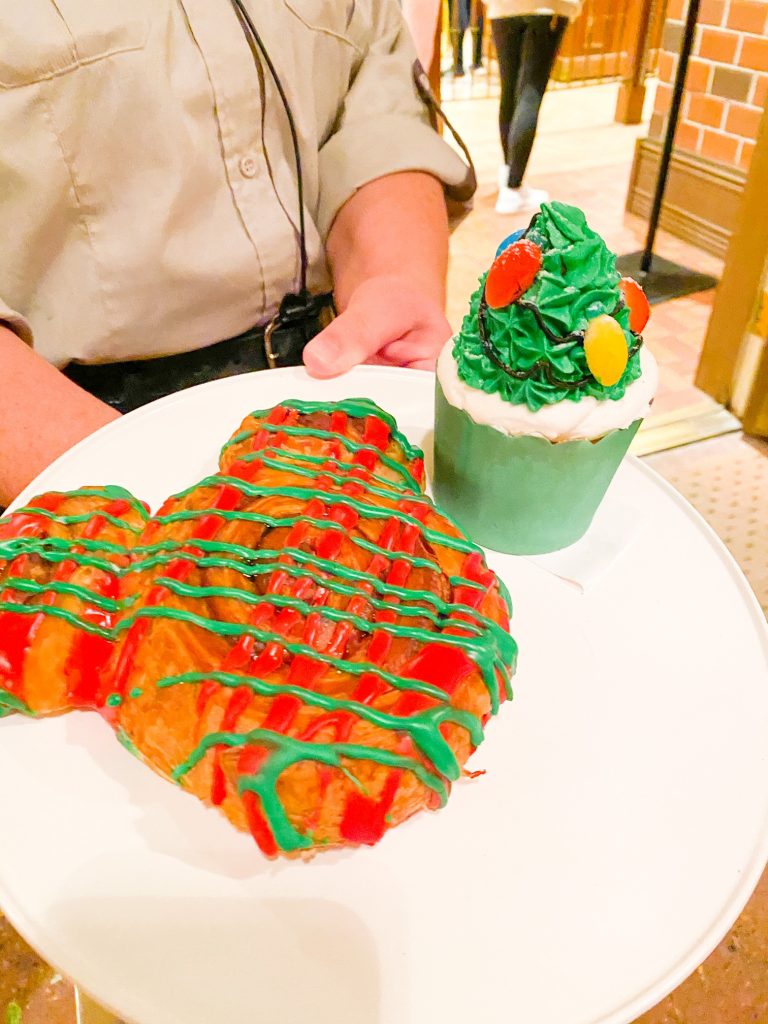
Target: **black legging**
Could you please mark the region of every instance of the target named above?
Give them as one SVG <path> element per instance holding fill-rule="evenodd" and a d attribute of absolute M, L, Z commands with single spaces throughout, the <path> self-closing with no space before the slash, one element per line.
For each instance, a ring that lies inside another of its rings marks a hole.
<path fill-rule="evenodd" d="M 454 72 L 464 73 L 463 58 L 463 41 L 466 30 L 471 28 L 473 35 L 473 67 L 478 68 L 482 63 L 482 40 L 484 29 L 484 12 L 482 4 L 478 5 L 477 14 L 477 23 L 475 27 L 471 27 L 471 0 L 458 0 L 458 10 L 454 15 L 454 4 L 457 0 L 448 0 L 449 20 L 454 56 Z"/>
<path fill-rule="evenodd" d="M 541 103 L 568 19 L 544 14 L 516 16 L 492 20 L 492 33 L 498 56 L 501 82 L 501 96 L 499 114 L 499 126 L 503 153 L 509 168 L 508 187 L 518 188 L 522 183 L 535 137 Z"/>

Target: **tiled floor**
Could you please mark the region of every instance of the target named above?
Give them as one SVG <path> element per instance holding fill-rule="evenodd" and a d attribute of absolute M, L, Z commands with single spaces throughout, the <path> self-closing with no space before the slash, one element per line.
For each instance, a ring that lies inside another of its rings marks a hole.
<path fill-rule="evenodd" d="M 52 971 L 18 936 L 0 913 L 0 1022 L 13 1024 L 13 1006 L 23 1010 L 23 1024 L 74 1024 L 75 1018 L 74 995 L 72 985 Z"/>
<path fill-rule="evenodd" d="M 729 549 L 744 572 L 764 611 L 768 617 L 768 463 L 768 442 L 732 434 L 684 447 L 648 456 L 645 461 L 664 477 L 698 509 Z"/>
<path fill-rule="evenodd" d="M 641 248 L 645 224 L 623 213 L 634 140 L 645 132 L 644 126 L 623 126 L 612 123 L 616 89 L 610 86 L 548 93 L 529 178 L 556 198 L 584 206 L 590 221 L 619 253 Z M 692 501 L 726 541 L 746 571 L 764 606 L 768 609 L 768 539 L 759 531 L 768 501 L 766 446 L 733 436 L 650 457 L 650 463 Z M 692 977 L 636 1024 L 768 1024 L 768 878 L 764 878 L 732 932 Z M 480 272 L 487 267 L 501 238 L 528 221 L 528 216 L 500 217 L 494 211 L 498 142 L 495 131 L 496 99 L 457 101 L 449 104 L 449 115 L 471 146 L 477 164 L 480 187 L 474 212 L 453 235 L 449 287 L 449 318 L 457 327 Z M 682 407 L 699 407 L 707 399 L 692 383 L 714 293 L 705 291 L 655 308 L 645 337 L 660 361 L 662 386 L 653 413 L 662 417 Z M 7 1005 L 14 1000 L 24 1009 L 23 1024 L 72 1024 L 75 1010 L 71 986 L 40 962 L 0 916 L 0 1024 Z M 720 261 L 660 231 L 657 252 L 717 276 Z M 709 486 L 719 476 L 719 486 Z"/>
<path fill-rule="evenodd" d="M 743 913 L 727 937 L 689 979 L 656 1007 L 637 1020 L 634 1024 L 766 1024 L 768 1020 L 768 970 L 766 966 L 768 907 L 768 872 L 766 872 Z"/>

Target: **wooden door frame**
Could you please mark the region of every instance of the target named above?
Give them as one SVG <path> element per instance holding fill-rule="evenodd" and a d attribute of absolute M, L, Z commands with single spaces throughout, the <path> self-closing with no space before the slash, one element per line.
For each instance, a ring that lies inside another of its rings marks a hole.
<path fill-rule="evenodd" d="M 615 115 L 615 121 L 626 124 L 641 124 L 646 92 L 646 73 L 650 43 L 650 31 L 654 12 L 654 3 L 658 4 L 658 0 L 641 0 L 632 11 L 631 19 L 624 33 L 629 36 L 630 62 L 630 71 L 628 76 L 622 79 L 618 94 Z"/>
<path fill-rule="evenodd" d="M 733 397 L 736 376 L 744 343 L 755 321 L 762 295 L 768 245 L 768 217 L 765 212 L 765 198 L 768 191 L 768 104 L 763 111 L 735 228 L 729 244 L 722 276 L 718 286 L 695 380 L 695 385 L 725 405 L 729 405 Z M 750 395 L 743 413 L 744 429 L 749 432 L 768 432 L 768 345 L 765 345 L 750 387 Z"/>
<path fill-rule="evenodd" d="M 751 434 L 763 437 L 768 437 L 768 338 L 764 334 L 761 339 L 762 350 L 749 382 L 749 396 L 742 415 L 742 423 L 745 433 Z M 762 298 L 762 303 L 766 302 L 765 293 Z"/>

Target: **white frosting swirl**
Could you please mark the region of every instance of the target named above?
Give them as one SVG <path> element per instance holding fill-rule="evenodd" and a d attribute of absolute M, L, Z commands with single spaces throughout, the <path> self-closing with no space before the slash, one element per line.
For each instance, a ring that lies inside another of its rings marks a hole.
<path fill-rule="evenodd" d="M 554 442 L 578 439 L 596 439 L 615 429 L 623 428 L 648 414 L 658 383 L 658 369 L 656 361 L 646 344 L 640 350 L 641 376 L 627 387 L 623 397 L 617 400 L 597 399 L 588 395 L 577 401 L 565 399 L 533 411 L 524 404 L 514 404 L 506 401 L 497 393 L 488 394 L 470 386 L 460 378 L 453 354 L 454 338 L 443 347 L 437 362 L 437 375 L 446 399 L 452 406 L 464 410 L 477 424 L 485 424 L 503 433 L 514 435 L 539 435 Z"/>

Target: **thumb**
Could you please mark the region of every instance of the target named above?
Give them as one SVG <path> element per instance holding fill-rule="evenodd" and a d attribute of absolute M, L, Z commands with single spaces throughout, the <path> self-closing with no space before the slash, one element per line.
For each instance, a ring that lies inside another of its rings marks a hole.
<path fill-rule="evenodd" d="M 326 378 L 338 375 L 365 361 L 377 352 L 382 343 L 382 323 L 374 325 L 374 320 L 361 305 L 352 304 L 304 347 L 303 360 L 308 372 L 315 377 Z"/>

